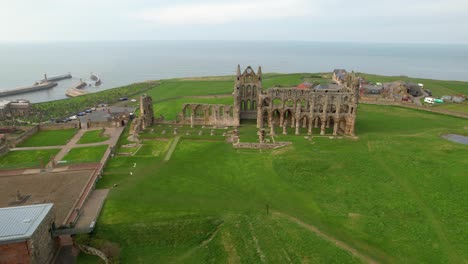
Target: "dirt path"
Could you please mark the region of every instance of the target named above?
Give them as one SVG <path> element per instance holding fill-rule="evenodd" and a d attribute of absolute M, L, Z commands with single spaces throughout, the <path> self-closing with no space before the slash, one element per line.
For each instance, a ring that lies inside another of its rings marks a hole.
<path fill-rule="evenodd" d="M 297 218 L 277 211 L 273 211 L 273 214 L 286 218 L 295 223 L 314 233 L 318 236 L 334 244 L 338 247 L 350 253 L 361 260 L 366 263 L 370 263 L 375 264 L 379 262 L 368 256 L 360 252 L 356 249 L 345 243 L 331 236 L 324 233 L 314 226 L 306 223 Z"/>
<path fill-rule="evenodd" d="M 181 256 L 175 261 L 173 262 L 178 263 L 179 263 L 191 256 L 195 251 L 205 246 L 211 242 L 215 237 L 221 228 L 224 223 L 221 223 L 221 224 L 217 226 L 215 231 L 205 240 L 200 243 L 200 244 L 191 249 Z"/>
<path fill-rule="evenodd" d="M 180 139 L 180 136 L 176 136 L 178 137 L 175 137 L 171 144 L 167 153 L 164 159 L 164 161 L 169 161 L 178 143 Z"/>

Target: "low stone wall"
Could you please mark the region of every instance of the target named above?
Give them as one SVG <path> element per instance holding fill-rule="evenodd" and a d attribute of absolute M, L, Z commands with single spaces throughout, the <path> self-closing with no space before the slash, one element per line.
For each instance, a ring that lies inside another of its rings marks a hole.
<path fill-rule="evenodd" d="M 79 128 L 79 121 L 72 121 L 74 122 L 64 123 L 59 123 L 41 124 L 39 126 L 39 130 L 47 131 L 50 130 L 62 130 L 66 129 Z"/>
<path fill-rule="evenodd" d="M 360 103 L 366 104 L 381 105 L 398 106 L 402 107 L 415 109 L 425 111 L 442 114 L 454 116 L 464 118 L 468 118 L 468 114 L 458 113 L 460 112 L 455 112 L 443 109 L 440 109 L 436 107 L 426 106 L 420 106 L 410 103 L 401 103 L 389 101 L 373 100 L 360 100 Z"/>
<path fill-rule="evenodd" d="M 77 246 L 83 253 L 91 255 L 95 255 L 102 259 L 106 264 L 110 262 L 109 261 L 106 255 L 101 251 L 95 248 L 89 246 L 77 244 Z"/>
<path fill-rule="evenodd" d="M 7 142 L 5 141 L 1 143 L 0 146 L 0 157 L 8 153 L 9 151 L 9 146 Z"/>
<path fill-rule="evenodd" d="M 240 143 L 234 143 L 233 146 L 235 148 L 254 149 L 275 149 L 287 146 L 292 144 L 292 142 L 286 142 L 266 143 L 242 143 L 238 142 Z"/>
<path fill-rule="evenodd" d="M 104 127 L 116 127 L 115 123 L 112 121 L 95 121 L 93 122 L 89 122 L 89 128 Z"/>
<path fill-rule="evenodd" d="M 11 148 L 13 148 L 20 144 L 39 131 L 39 126 L 34 126 L 32 127 L 19 127 L 20 129 L 25 131 L 22 135 L 16 138 L 8 138 L 8 143 Z"/>

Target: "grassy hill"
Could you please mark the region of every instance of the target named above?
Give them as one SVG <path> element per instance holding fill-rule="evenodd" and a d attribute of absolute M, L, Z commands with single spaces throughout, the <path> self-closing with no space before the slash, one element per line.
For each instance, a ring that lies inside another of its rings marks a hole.
<path fill-rule="evenodd" d="M 334 243 L 339 241 L 363 255 L 382 263 L 463 263 L 468 261 L 468 229 L 466 205 L 468 201 L 468 179 L 465 174 L 468 163 L 468 146 L 453 143 L 440 138 L 441 134 L 448 132 L 467 134 L 468 120 L 409 109 L 387 106 L 359 105 L 356 132 L 360 139 L 318 137 L 309 141 L 302 136 L 278 135 L 277 140 L 293 141 L 293 145 L 279 150 L 235 150 L 219 136 L 210 137 L 205 129 L 203 136 L 197 136 L 202 127 L 193 128 L 189 136 L 179 133 L 180 140 L 175 140 L 169 126 L 154 126 L 143 133 L 143 147 L 133 156 L 115 156 L 110 161 L 97 188 L 112 188 L 107 200 L 93 236 L 94 241 L 108 240 L 120 245 L 122 263 L 352 263 L 363 261 Z M 230 98 L 189 98 L 183 97 L 228 93 L 232 91 L 233 81 L 227 77 L 162 80 L 161 84 L 147 92 L 153 96 L 155 114 L 163 113 L 166 117 L 175 116 L 183 103 L 192 102 L 229 103 Z M 320 79 L 311 74 L 270 74 L 264 77 L 264 87 L 296 85 L 305 79 Z M 256 129 L 252 123 L 241 126 L 241 140 L 255 140 Z M 318 235 L 313 226 L 329 238 Z M 81 264 L 89 262 L 89 258 L 82 258 Z M 220 135 L 224 130 L 218 129 L 215 134 Z M 165 155 L 174 148 L 172 155 Z"/>

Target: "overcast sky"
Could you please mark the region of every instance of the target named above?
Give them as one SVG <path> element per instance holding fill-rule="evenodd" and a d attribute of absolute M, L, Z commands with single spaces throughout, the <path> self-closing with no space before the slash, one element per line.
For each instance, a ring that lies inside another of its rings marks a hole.
<path fill-rule="evenodd" d="M 372 0 L 281 0 L 241 0 L 235 1 L 213 0 L 35 0 L 0 0 L 0 42 L 57 41 L 144 40 L 282 40 L 372 42 L 395 43 L 468 43 L 468 0 L 394 0 L 390 1 Z"/>

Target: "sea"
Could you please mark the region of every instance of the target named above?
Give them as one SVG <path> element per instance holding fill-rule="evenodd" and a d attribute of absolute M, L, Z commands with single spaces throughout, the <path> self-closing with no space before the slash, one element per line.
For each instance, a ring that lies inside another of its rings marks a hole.
<path fill-rule="evenodd" d="M 261 64 L 263 72 L 287 73 L 310 72 L 329 72 L 336 68 L 383 75 L 401 75 L 424 78 L 468 81 L 468 45 L 432 44 L 391 44 L 307 42 L 263 41 L 123 41 L 121 42 L 70 42 L 48 43 L 0 43 L 0 91 L 30 85 L 43 78 L 44 72 L 50 77 L 70 73 L 74 78 L 57 82 L 59 85 L 51 89 L 6 97 L 0 99 L 27 99 L 33 102 L 42 102 L 66 98 L 65 91 L 82 80 L 89 83 L 94 84 L 90 79 L 91 72 L 97 75 L 103 80 L 100 86 L 90 86 L 86 88 L 90 93 L 142 81 L 184 77 L 227 75 L 234 75 L 238 63 L 243 67 L 250 65 L 256 68 Z"/>

